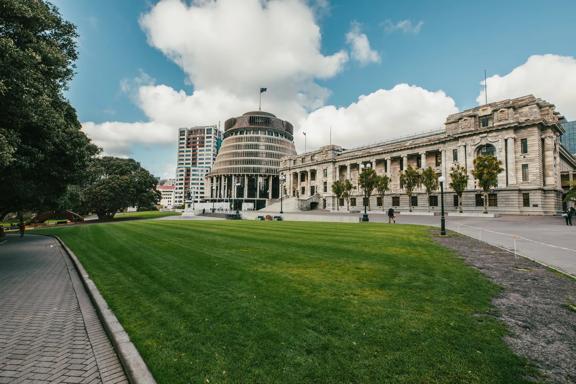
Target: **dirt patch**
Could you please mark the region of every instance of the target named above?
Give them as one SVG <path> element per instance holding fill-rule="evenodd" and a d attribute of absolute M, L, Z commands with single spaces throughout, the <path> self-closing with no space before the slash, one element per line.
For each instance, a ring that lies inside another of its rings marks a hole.
<path fill-rule="evenodd" d="M 522 257 L 515 258 L 511 253 L 471 238 L 453 233 L 446 237 L 440 237 L 436 230 L 434 237 L 437 242 L 456 251 L 467 263 L 475 267 L 504 289 L 493 301 L 499 316 L 508 326 L 510 333 L 505 340 L 516 353 L 534 362 L 541 370 L 550 383 L 576 383 L 576 312 L 573 308 L 576 303 L 576 280 L 563 275 Z"/>

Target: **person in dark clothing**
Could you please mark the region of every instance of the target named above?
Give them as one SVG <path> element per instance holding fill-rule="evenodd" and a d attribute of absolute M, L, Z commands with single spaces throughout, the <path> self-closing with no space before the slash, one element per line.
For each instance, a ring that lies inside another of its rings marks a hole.
<path fill-rule="evenodd" d="M 25 232 L 25 225 L 22 221 L 21 223 L 20 221 L 19 228 L 20 237 L 23 237 Z"/>
<path fill-rule="evenodd" d="M 566 224 L 572 226 L 572 219 L 575 215 L 576 217 L 576 209 L 573 207 L 571 207 L 567 212 L 566 220 Z"/>
<path fill-rule="evenodd" d="M 391 208 L 393 207 L 389 208 L 388 213 L 389 223 L 395 223 L 395 212 L 393 208 Z"/>

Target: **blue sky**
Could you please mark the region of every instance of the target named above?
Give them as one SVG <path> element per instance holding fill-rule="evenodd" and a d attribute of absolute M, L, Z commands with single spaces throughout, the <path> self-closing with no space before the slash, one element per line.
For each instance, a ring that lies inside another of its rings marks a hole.
<path fill-rule="evenodd" d="M 455 108 L 461 110 L 477 105 L 484 69 L 488 70 L 490 98 L 492 76 L 496 97 L 514 96 L 514 92 L 530 91 L 560 105 L 569 105 L 571 95 L 557 96 L 546 90 L 546 83 L 562 81 L 558 76 L 575 82 L 572 61 L 576 55 L 576 0 L 546 1 L 374 1 L 333 1 L 322 7 L 324 1 L 306 3 L 321 34 L 318 51 L 321 60 L 342 51 L 348 57 L 328 74 L 316 69 L 301 79 L 301 69 L 280 79 L 268 92 L 273 113 L 289 118 L 303 129 L 320 132 L 311 141 L 320 146 L 324 138 L 322 125 L 339 126 L 340 144 L 346 146 L 367 144 L 366 139 L 384 140 L 405 129 L 366 128 L 363 132 L 349 126 L 362 123 L 351 104 L 358 102 L 359 95 L 373 95 L 371 109 L 394 108 L 394 100 L 403 100 L 403 104 L 415 103 L 403 113 L 410 115 L 411 109 L 437 108 L 444 116 Z M 83 122 L 94 123 L 86 130 L 108 152 L 132 156 L 157 175 L 168 176 L 176 158 L 176 140 L 165 139 L 135 140 L 120 134 L 126 144 L 116 149 L 103 136 L 112 132 L 128 132 L 125 126 L 112 123 L 147 123 L 143 136 L 156 129 L 176 132 L 177 125 L 191 125 L 222 121 L 238 110 L 226 106 L 206 114 L 206 119 L 201 118 L 201 110 L 176 120 L 168 119 L 138 95 L 142 85 L 156 97 L 150 99 L 155 105 L 174 100 L 152 92 L 161 90 L 191 96 L 195 91 L 222 88 L 221 84 L 212 84 L 214 77 L 194 55 L 186 57 L 199 43 L 191 40 L 191 49 L 185 47 L 186 41 L 175 47 L 161 38 L 173 28 L 188 28 L 187 23 L 198 23 L 198 19 L 166 21 L 161 14 L 151 17 L 146 27 L 139 21 L 143 15 L 153 14 L 159 3 L 154 1 L 80 0 L 54 0 L 64 17 L 78 26 L 80 59 L 77 63 L 77 73 L 67 94 Z M 253 100 L 246 95 L 245 88 L 257 90 L 255 81 L 243 83 L 241 73 L 230 77 L 235 84 L 225 94 L 249 106 Z M 374 59 L 362 61 L 354 58 L 352 42 L 345 37 L 356 25 L 355 37 L 365 36 Z M 539 62 L 526 66 L 528 57 L 554 54 L 541 64 L 552 72 L 567 71 L 550 78 L 529 68 L 542 68 Z M 308 92 L 312 83 L 311 101 L 302 102 L 294 96 L 294 106 L 283 103 L 293 95 L 277 89 L 298 83 L 294 95 Z M 288 17 L 281 36 L 306 29 L 306 18 Z M 234 33 L 234 28 L 243 28 L 241 20 L 237 26 L 206 26 L 195 33 Z M 400 126 L 403 117 L 374 116 L 381 119 L 381 125 Z M 420 130 L 441 127 L 442 119 L 431 111 L 429 115 L 434 124 L 414 128 Z M 417 87 L 418 95 L 405 94 L 394 88 L 398 83 Z M 198 51 L 208 55 L 214 52 L 214 63 L 227 56 L 208 47 Z M 510 72 L 519 67 L 527 73 L 515 80 Z M 246 33 L 246 46 L 251 47 L 255 38 Z M 301 147 L 301 137 L 296 136 L 297 147 Z M 267 71 L 255 64 L 254 71 Z M 140 128 L 133 125 L 132 136 Z M 576 114 L 568 108 L 563 114 Z M 163 41 L 151 44 L 150 38 Z M 310 53 L 297 51 L 294 56 Z M 108 122 L 107 131 L 100 125 Z M 433 94 L 441 90 L 446 96 Z M 299 8 L 286 12 L 302 12 Z M 379 93 L 379 90 L 400 92 Z"/>

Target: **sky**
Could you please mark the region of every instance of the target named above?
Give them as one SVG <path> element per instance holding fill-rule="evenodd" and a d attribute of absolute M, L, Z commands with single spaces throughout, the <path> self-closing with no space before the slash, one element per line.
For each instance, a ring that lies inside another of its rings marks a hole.
<path fill-rule="evenodd" d="M 65 18 L 77 25 L 79 57 L 74 78 L 65 94 L 76 109 L 84 131 L 106 154 L 134 158 L 155 175 L 165 178 L 175 176 L 177 128 L 222 123 L 227 119 L 258 108 L 259 87 L 268 88 L 262 99 L 262 109 L 295 124 L 295 142 L 298 152 L 304 151 L 304 131 L 307 139 L 306 149 L 311 150 L 329 143 L 331 130 L 332 143 L 349 148 L 442 128 L 447 115 L 484 103 L 484 69 L 487 73 L 488 102 L 531 94 L 553 103 L 568 120 L 576 120 L 576 0 L 513 0 L 503 1 L 409 0 L 405 1 L 363 0 L 157 0 L 51 0 Z"/>

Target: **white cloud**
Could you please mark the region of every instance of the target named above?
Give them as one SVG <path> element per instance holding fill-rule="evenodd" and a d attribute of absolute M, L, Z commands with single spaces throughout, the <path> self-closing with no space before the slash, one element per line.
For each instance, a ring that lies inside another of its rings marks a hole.
<path fill-rule="evenodd" d="M 443 128 L 446 117 L 450 114 L 458 112 L 454 100 L 441 91 L 432 92 L 417 86 L 405 84 L 399 84 L 389 90 L 380 89 L 368 95 L 360 96 L 357 102 L 353 103 L 346 107 L 325 106 L 313 112 L 299 123 L 300 131 L 307 131 L 308 149 L 320 147 L 329 143 L 329 131 L 332 126 L 332 143 L 347 147 L 363 145 Z"/>
<path fill-rule="evenodd" d="M 503 76 L 497 75 L 492 76 L 487 79 L 488 97 L 488 102 L 532 94 L 556 105 L 556 110 L 566 116 L 568 120 L 576 119 L 576 57 L 548 54 L 546 55 L 532 55 L 527 61 Z M 482 89 L 476 101 L 482 105 L 485 101 L 485 94 Z"/>
<path fill-rule="evenodd" d="M 389 33 L 399 31 L 404 33 L 417 34 L 420 32 L 422 27 L 424 23 L 423 21 L 415 22 L 407 19 L 395 22 L 387 20 L 383 23 L 385 31 Z"/>
<path fill-rule="evenodd" d="M 175 143 L 177 136 L 177 131 L 172 127 L 156 122 L 137 122 L 129 123 L 113 121 L 98 124 L 93 122 L 86 122 L 82 123 L 82 129 L 92 140 L 97 145 L 103 148 L 104 154 L 125 157 L 131 154 L 131 145 L 136 144 L 146 144 L 150 145 L 157 144 L 166 144 Z"/>
<path fill-rule="evenodd" d="M 377 51 L 372 50 L 367 35 L 361 32 L 361 28 L 359 23 L 353 22 L 350 30 L 346 35 L 346 41 L 351 47 L 351 58 L 363 65 L 367 65 L 365 64 L 380 62 L 380 57 Z"/>
<path fill-rule="evenodd" d="M 163 85 L 154 83 L 154 79 L 142 72 L 133 80 L 123 80 L 119 88 L 132 98 L 151 121 L 144 123 L 107 122 L 102 124 L 84 123 L 84 130 L 108 152 L 127 153 L 131 144 L 152 143 L 160 137 L 165 139 L 179 127 L 215 123 L 258 107 L 258 88 L 267 87 L 268 91 L 263 97 L 262 108 L 291 121 L 300 120 L 310 111 L 323 105 L 330 91 L 318 85 L 315 80 L 333 77 L 342 70 L 349 57 L 344 50 L 328 55 L 321 53 L 321 33 L 311 6 L 302 0 L 274 0 L 266 2 L 255 0 L 188 1 L 178 0 L 161 0 L 140 18 L 140 23 L 147 36 L 150 45 L 157 48 L 182 68 L 194 90 L 192 94 Z M 312 4 L 315 9 L 327 7 L 327 1 L 320 0 Z"/>

